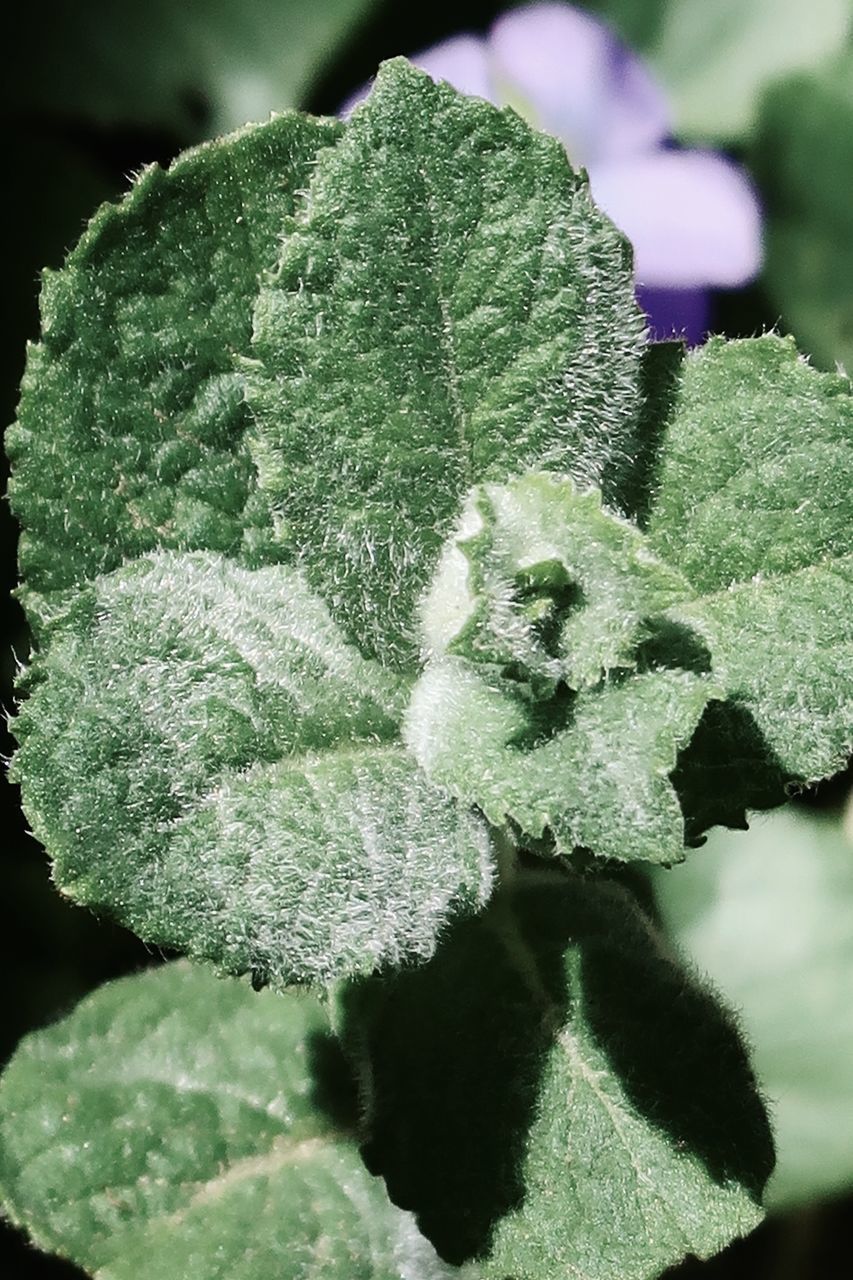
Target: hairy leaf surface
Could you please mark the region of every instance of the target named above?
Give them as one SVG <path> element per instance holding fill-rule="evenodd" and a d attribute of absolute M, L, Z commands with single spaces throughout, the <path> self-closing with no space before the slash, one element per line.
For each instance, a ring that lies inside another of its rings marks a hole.
<path fill-rule="evenodd" d="M 561 681 L 574 690 L 595 686 L 614 670 L 636 666 L 636 650 L 645 620 L 692 594 L 688 581 L 654 555 L 642 535 L 631 523 L 604 511 L 599 490 L 578 491 L 570 479 L 533 472 L 507 485 L 481 485 L 468 497 L 458 529 L 447 544 L 422 610 L 422 633 L 428 654 L 452 653 L 498 669 L 513 667 L 521 679 L 543 677 L 554 687 Z"/>
<path fill-rule="evenodd" d="M 404 739 L 430 777 L 482 811 L 494 825 L 516 824 L 528 841 L 550 837 L 556 853 L 569 853 L 579 845 L 609 859 L 672 862 L 683 857 L 684 817 L 669 776 L 693 734 L 708 700 L 721 690 L 670 645 L 665 665 L 647 664 L 644 655 L 657 615 L 692 594 L 687 580 L 656 557 L 637 528 L 603 509 L 598 491 L 580 492 L 569 478 L 532 473 L 503 486 L 483 485 L 472 492 L 456 532 L 448 541 L 420 614 L 427 662 L 405 717 Z"/>
<path fill-rule="evenodd" d="M 258 420 L 253 446 L 262 486 L 279 515 L 278 536 L 300 561 L 336 617 L 367 652 L 394 663 L 410 662 L 414 652 L 413 608 L 471 484 L 533 466 L 566 471 L 585 482 L 607 485 L 634 442 L 639 406 L 637 379 L 641 332 L 625 242 L 591 203 L 586 180 L 572 171 L 560 143 L 529 129 L 515 114 L 460 95 L 400 61 L 385 65 L 367 102 L 351 116 L 342 143 L 319 156 L 305 203 L 288 224 L 278 271 L 261 292 L 255 316 L 254 364 L 246 367 L 250 401 Z"/>
<path fill-rule="evenodd" d="M 667 956 L 628 894 L 611 884 L 539 875 L 543 882 L 498 895 L 484 916 L 458 927 L 426 968 L 354 986 L 343 1002 L 346 1039 L 361 1075 L 369 1138 L 364 1150 L 369 1167 L 385 1176 L 393 1201 L 414 1211 L 422 1229 L 449 1261 L 478 1257 L 485 1275 L 501 1280 L 651 1280 L 689 1252 L 706 1257 L 760 1220 L 759 1196 L 774 1161 L 769 1130 L 742 1044 L 727 1014 Z"/>
<path fill-rule="evenodd" d="M 755 577 L 793 572 L 853 550 L 853 403 L 847 378 L 813 371 L 798 353 L 793 340 L 769 334 L 761 338 L 733 341 L 714 339 L 684 361 L 679 401 L 663 442 L 658 487 L 647 533 L 654 549 L 686 575 L 698 593 L 714 592 Z"/>
<path fill-rule="evenodd" d="M 567 854 L 580 845 L 605 858 L 671 863 L 684 857 L 684 818 L 669 776 L 676 765 L 679 749 L 688 745 L 713 688 L 706 679 L 684 671 L 655 671 L 621 682 L 602 682 L 600 687 L 577 694 L 563 707 L 566 725 L 537 740 L 535 715 L 510 687 L 490 683 L 460 659 L 447 658 L 430 666 L 415 688 L 404 731 L 408 747 L 430 777 L 469 804 L 476 804 L 494 825 L 517 824 L 527 841 L 552 836 L 554 853 Z"/>
<path fill-rule="evenodd" d="M 307 175 L 317 149 L 336 140 L 340 125 L 292 114 L 188 152 L 165 172 L 154 166 L 144 171 L 123 203 L 103 206 L 62 268 L 45 276 L 42 298 L 42 337 L 29 353 L 17 424 L 6 437 L 15 470 L 10 496 L 23 525 L 21 567 L 34 611 L 32 594 L 67 587 L 157 547 L 215 550 L 254 561 L 268 557 L 269 513 L 255 490 L 254 468 L 243 440 L 247 422 L 242 379 L 233 360 L 248 347 L 259 272 L 275 262 L 280 227 Z"/>
<path fill-rule="evenodd" d="M 790 778 L 815 782 L 843 768 L 853 748 L 853 553 L 809 568 L 745 584 L 676 607 L 670 615 L 687 624 L 705 641 L 712 656 L 712 672 L 734 703 L 750 714 L 782 771 Z"/>
<path fill-rule="evenodd" d="M 313 998 L 252 993 L 246 985 L 177 963 L 110 984 L 85 1000 L 67 1019 L 23 1042 L 0 1083 L 0 1203 L 13 1221 L 27 1228 L 37 1245 L 70 1258 L 101 1280 L 267 1280 L 439 1280 L 452 1274 L 417 1231 L 411 1217 L 390 1205 L 381 1182 L 365 1172 L 352 1137 L 335 1126 L 317 1101 L 321 1082 L 312 1070 L 330 1036 L 325 1016 Z"/>
<path fill-rule="evenodd" d="M 278 565 L 249 571 L 211 554 L 161 553 L 99 579 L 84 595 L 73 595 L 51 644 L 30 675 L 34 690 L 19 716 L 17 770 L 33 830 L 52 852 L 58 884 L 76 900 L 116 913 L 145 939 L 208 957 L 231 971 L 253 970 L 262 982 L 312 981 L 431 954 L 445 918 L 483 903 L 492 884 L 489 845 L 483 825 L 430 783 L 395 737 L 406 685 L 347 645 L 323 607 L 295 571 Z"/>

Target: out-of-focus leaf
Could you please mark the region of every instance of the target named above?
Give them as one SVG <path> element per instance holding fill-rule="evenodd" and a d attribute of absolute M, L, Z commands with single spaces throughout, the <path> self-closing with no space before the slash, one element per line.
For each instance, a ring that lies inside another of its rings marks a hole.
<path fill-rule="evenodd" d="M 829 369 L 840 363 L 853 372 L 853 203 L 850 198 L 849 175 L 853 169 L 853 53 L 847 53 L 817 74 L 798 76 L 775 88 L 764 103 L 759 132 L 751 159 L 760 183 L 767 208 L 765 284 L 780 310 L 784 326 L 794 332 L 801 346 Z"/>
<path fill-rule="evenodd" d="M 853 1185 L 853 890 L 853 846 L 836 818 L 789 809 L 756 822 L 748 834 L 715 833 L 687 866 L 651 874 L 665 928 L 690 959 L 704 971 L 739 1013 L 762 1090 L 770 1106 L 778 1147 L 778 1165 L 768 1187 L 768 1204 L 781 1208 L 803 1204 Z"/>
<path fill-rule="evenodd" d="M 774 81 L 790 73 L 819 65 L 843 46 L 850 32 L 853 15 L 848 0 L 733 0 L 669 0 L 648 55 L 672 101 L 676 134 L 692 138 L 735 141 L 749 134 L 754 127 L 761 94 Z"/>
<path fill-rule="evenodd" d="M 141 5 L 132 0 L 46 0 L 38 6 L 16 5 L 10 12 L 9 48 L 23 48 L 30 56 L 7 59 L 1 96 L 8 106 L 40 115 L 54 113 L 103 125 L 144 126 L 165 129 L 188 143 L 268 117 L 271 112 L 303 104 L 317 76 L 377 0 L 181 0 L 151 0 Z"/>
<path fill-rule="evenodd" d="M 853 17 L 849 0 L 764 0 L 583 0 L 583 6 L 613 25 L 629 46 L 643 53 L 658 76 L 671 102 L 675 134 L 699 140 L 737 142 L 754 130 L 762 93 L 774 82 L 794 72 L 815 68 L 842 48 L 850 33 Z"/>

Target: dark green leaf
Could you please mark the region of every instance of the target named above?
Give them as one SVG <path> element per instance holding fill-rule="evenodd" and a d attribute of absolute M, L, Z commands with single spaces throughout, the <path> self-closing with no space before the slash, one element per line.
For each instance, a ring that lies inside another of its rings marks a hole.
<path fill-rule="evenodd" d="M 501 1280 L 651 1280 L 688 1252 L 705 1257 L 760 1220 L 759 1196 L 774 1161 L 769 1131 L 744 1051 L 732 1023 L 712 998 L 674 965 L 625 891 L 605 883 L 538 875 L 542 883 L 524 886 L 523 873 L 517 890 L 500 894 L 482 918 L 458 927 L 426 968 L 354 987 L 344 1001 L 346 1039 L 361 1074 L 369 1137 L 364 1153 L 370 1168 L 383 1174 L 394 1202 L 414 1210 L 421 1228 L 449 1261 L 479 1257 L 483 1274 Z"/>
<path fill-rule="evenodd" d="M 42 299 L 42 339 L 30 351 L 17 424 L 6 437 L 13 462 L 12 502 L 23 524 L 20 565 L 30 593 L 64 588 L 157 547 L 217 550 L 255 562 L 269 555 L 269 513 L 255 490 L 254 469 L 243 440 L 247 420 L 242 381 L 234 366 L 234 355 L 248 347 L 259 272 L 274 263 L 282 220 L 305 182 L 317 148 L 335 141 L 339 125 L 290 115 L 185 154 L 167 173 L 156 167 L 146 170 L 120 206 L 103 206 L 61 270 L 46 274 Z"/>
<path fill-rule="evenodd" d="M 568 472 L 585 484 L 601 483 L 610 499 L 616 473 L 633 441 L 639 409 L 637 378 L 641 335 L 625 241 L 592 205 L 585 180 L 573 172 L 559 143 L 531 130 L 515 115 L 435 84 L 403 62 L 386 64 L 368 101 L 351 117 L 342 143 L 319 156 L 306 201 L 287 227 L 279 269 L 261 293 L 255 317 L 254 363 L 246 368 L 250 402 L 258 421 L 253 447 L 262 487 L 278 513 L 281 544 L 301 560 L 335 616 L 367 653 L 396 664 L 412 662 L 415 643 L 412 613 L 464 496 L 476 480 L 501 479 L 526 466 Z"/>

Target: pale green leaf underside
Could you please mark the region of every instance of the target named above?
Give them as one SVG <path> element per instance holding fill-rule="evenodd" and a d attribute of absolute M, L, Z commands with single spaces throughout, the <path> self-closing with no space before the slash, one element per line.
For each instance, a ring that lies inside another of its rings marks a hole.
<path fill-rule="evenodd" d="M 712 592 L 760 575 L 788 573 L 853 550 L 853 403 L 847 378 L 816 372 L 799 356 L 793 341 L 770 334 L 758 339 L 730 341 L 714 338 L 684 361 L 679 399 L 663 442 L 658 485 L 648 529 L 651 547 L 686 575 L 698 593 Z"/>
<path fill-rule="evenodd" d="M 315 981 L 430 955 L 443 922 L 458 911 L 479 907 L 491 889 L 491 859 L 484 825 L 428 782 L 396 737 L 406 685 L 347 646 L 326 611 L 294 570 L 280 566 L 248 571 L 212 554 L 161 553 L 98 580 L 85 596 L 71 599 L 63 625 L 31 676 L 34 689 L 17 722 L 22 745 L 15 766 L 33 830 L 53 853 L 57 883 L 74 899 L 117 914 L 145 939 L 203 956 L 236 973 L 251 969 L 263 981 Z"/>
<path fill-rule="evenodd" d="M 476 1254 L 484 1275 L 507 1280 L 653 1280 L 689 1252 L 705 1257 L 758 1223 L 760 1190 L 772 1166 L 772 1140 L 746 1057 L 733 1026 L 714 1001 L 668 959 L 627 894 L 611 885 L 549 876 L 548 882 L 497 896 L 485 915 L 458 928 L 428 967 L 355 987 L 345 1003 L 344 1032 L 362 1072 L 369 1133 L 367 1164 L 384 1175 L 394 1202 L 414 1210 L 421 1228 L 443 1255 L 457 1262 Z"/>
<path fill-rule="evenodd" d="M 88 0 L 84 7 L 72 0 L 50 0 L 36 12 L 23 6 L 14 16 L 14 32 L 24 48 L 38 46 L 38 57 L 10 60 L 3 96 L 19 110 L 24 106 L 40 115 L 56 112 L 108 126 L 148 127 L 168 131 L 189 143 L 199 138 L 201 128 L 214 134 L 242 126 L 248 120 L 266 119 L 270 112 L 301 105 L 317 76 L 372 4 L 371 0 L 242 0 L 238 7 L 229 0 L 185 0 L 178 6 L 167 0 L 151 0 L 143 9 L 130 0 Z"/>
<path fill-rule="evenodd" d="M 101 1280 L 395 1280 L 436 1280 L 452 1274 L 418 1233 L 411 1218 L 390 1205 L 380 1181 L 367 1175 L 351 1137 L 335 1130 L 314 1099 L 313 1058 L 329 1032 L 324 1014 L 313 998 L 253 993 L 247 986 L 178 963 L 105 986 L 60 1023 L 25 1040 L 0 1083 L 0 1201 L 5 1212 L 43 1248 L 70 1258 Z"/>
<path fill-rule="evenodd" d="M 768 1186 L 768 1203 L 775 1208 L 791 1208 L 843 1190 L 853 1184 L 853 1006 L 850 999 L 850 976 L 853 957 L 853 848 L 836 817 L 789 810 L 756 823 L 748 834 L 714 834 L 700 856 L 674 874 L 656 873 L 653 882 L 665 926 L 693 963 L 709 975 L 719 991 L 738 1008 L 764 1094 L 770 1100 L 779 1152 L 778 1166 Z"/>
<path fill-rule="evenodd" d="M 254 469 L 243 440 L 248 417 L 234 355 L 248 348 L 259 271 L 274 264 L 282 220 L 293 209 L 295 192 L 305 185 L 316 149 L 335 141 L 341 126 L 292 114 L 186 153 L 167 171 L 147 168 L 120 205 L 102 207 L 60 271 L 46 275 L 42 297 L 42 337 L 29 353 L 17 423 L 6 436 L 14 468 L 10 497 L 23 525 L 20 566 L 29 594 L 63 588 L 119 566 L 123 560 L 159 547 L 213 550 L 257 562 L 271 556 L 269 513 L 255 489 Z"/>
<path fill-rule="evenodd" d="M 279 516 L 277 534 L 363 650 L 396 664 L 410 662 L 416 650 L 413 611 L 464 496 L 476 480 L 503 479 L 523 466 L 568 471 L 582 482 L 609 485 L 632 448 L 639 409 L 637 376 L 642 336 L 625 242 L 591 203 L 586 182 L 572 171 L 558 142 L 530 130 L 515 114 L 460 95 L 398 61 L 382 68 L 369 101 L 352 115 L 341 143 L 319 155 L 306 201 L 287 224 L 279 268 L 262 289 L 255 314 L 254 363 L 246 366 L 249 399 L 257 421 L 253 450 L 262 487 Z"/>

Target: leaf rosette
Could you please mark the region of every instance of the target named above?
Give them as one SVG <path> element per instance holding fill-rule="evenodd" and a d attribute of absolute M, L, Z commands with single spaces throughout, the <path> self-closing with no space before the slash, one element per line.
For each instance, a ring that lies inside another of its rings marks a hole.
<path fill-rule="evenodd" d="M 846 379 L 813 372 L 781 337 L 709 345 L 685 359 L 678 345 L 646 346 L 626 248 L 553 138 L 395 62 L 346 125 L 286 114 L 143 173 L 122 205 L 101 209 L 62 269 L 44 281 L 42 339 L 30 352 L 18 422 L 10 433 L 26 602 L 39 645 L 25 679 L 14 772 L 61 889 L 157 942 L 276 987 L 353 979 L 339 1005 L 364 1093 L 367 1150 L 446 1258 L 480 1274 L 649 1280 L 688 1249 L 705 1255 L 756 1223 L 772 1145 L 736 1029 L 680 972 L 625 891 L 564 866 L 568 856 L 672 863 L 714 823 L 733 824 L 843 764 L 853 740 L 852 404 Z M 303 1068 L 276 1102 L 267 1070 L 279 1050 L 301 1059 L 322 1015 L 293 996 L 255 1012 L 246 986 L 222 983 L 223 1036 L 207 1047 L 227 1065 L 245 1016 L 266 1053 L 253 1097 L 268 1117 L 247 1143 L 223 1124 L 227 1160 L 210 1151 L 187 1180 L 181 1136 L 169 1178 L 156 1178 L 147 1088 L 126 1105 L 139 1139 L 130 1217 L 120 1222 L 110 1195 L 128 1146 L 105 1124 L 90 1158 L 59 1142 L 46 1155 L 14 1117 L 18 1096 L 67 1136 L 78 1123 L 66 1102 L 42 1113 L 29 1097 L 27 1055 L 44 1053 L 56 1078 L 54 1101 L 90 1078 L 126 989 L 135 992 L 121 1052 L 134 1067 L 139 1028 L 166 1026 L 155 1065 L 197 1061 L 194 1019 L 210 1024 L 209 983 L 179 967 L 98 998 L 25 1052 L 8 1078 L 4 1193 L 17 1218 L 38 1223 L 45 1202 L 38 1171 L 82 1170 L 75 1211 L 55 1217 L 50 1180 L 41 1237 L 107 1276 L 171 1257 L 178 1225 L 207 1268 L 235 1258 L 262 1199 L 270 1265 L 278 1269 L 277 1205 L 287 1200 L 302 1258 L 292 1273 L 443 1275 L 447 1267 L 362 1170 L 346 1135 L 309 1107 L 307 1148 L 271 1106 L 298 1117 L 309 1084 Z M 473 1236 L 464 1185 L 443 1178 L 445 1124 L 461 1101 L 478 1158 L 477 1131 L 497 1120 L 495 1171 Z M 460 1090 L 434 1117 L 437 1027 L 454 1051 L 477 1031 L 468 1063 L 498 1070 L 494 1118 Z M 400 1116 L 434 1165 L 430 1186 L 420 1187 L 397 1143 Z M 172 1096 L 162 1115 L 193 1140 L 195 1103 Z M 96 1250 L 79 1245 L 79 1211 L 100 1215 Z M 223 1205 L 219 1236 L 209 1237 L 209 1195 Z M 110 1078 L 99 1086 L 109 1116 L 121 1091 Z M 719 1084 L 723 1063 L 741 1111 Z M 753 1150 L 741 1158 L 740 1129 L 752 1132 Z M 419 1043 L 416 1071 L 397 1069 Z"/>
<path fill-rule="evenodd" d="M 744 823 L 746 809 L 780 802 L 786 785 L 829 775 L 851 750 L 850 392 L 844 378 L 812 372 L 780 337 L 709 345 L 683 362 L 676 346 L 645 346 L 625 241 L 595 208 L 560 146 L 518 119 L 393 62 L 346 125 L 287 114 L 186 154 L 168 171 L 146 170 L 122 205 L 101 209 L 62 270 L 45 279 L 42 341 L 30 351 L 18 422 L 10 433 L 27 605 L 40 642 L 26 682 L 15 768 L 32 828 L 53 856 L 57 883 L 76 900 L 117 916 L 144 937 L 271 983 L 321 982 L 428 959 L 452 921 L 482 909 L 495 886 L 495 841 L 546 856 L 582 849 L 600 858 L 675 863 L 712 823 Z"/>

